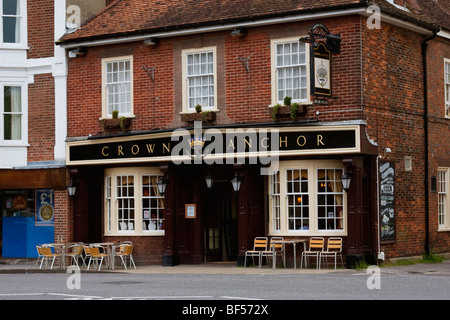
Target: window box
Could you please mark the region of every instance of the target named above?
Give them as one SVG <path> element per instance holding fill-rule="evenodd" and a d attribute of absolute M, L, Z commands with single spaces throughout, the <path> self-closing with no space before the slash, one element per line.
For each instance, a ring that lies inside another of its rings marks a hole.
<path fill-rule="evenodd" d="M 274 111 L 275 106 L 270 106 L 269 108 L 269 112 L 272 117 L 274 121 L 278 121 L 279 118 L 285 119 L 291 117 L 291 106 L 286 106 L 282 105 L 284 106 L 279 106 L 277 112 Z M 307 105 L 301 104 L 299 104 L 298 107 L 296 114 L 296 117 L 301 117 L 306 115 L 307 111 Z"/>
<path fill-rule="evenodd" d="M 196 113 L 185 113 L 181 114 L 182 121 L 187 122 L 201 121 L 204 122 L 214 122 L 216 119 L 216 112 L 208 111 L 202 111 L 204 112 Z"/>
<path fill-rule="evenodd" d="M 115 129 L 121 129 L 124 131 L 129 131 L 132 122 L 132 118 L 122 117 L 120 118 L 108 118 L 100 119 L 100 124 L 102 128 L 106 130 Z"/>

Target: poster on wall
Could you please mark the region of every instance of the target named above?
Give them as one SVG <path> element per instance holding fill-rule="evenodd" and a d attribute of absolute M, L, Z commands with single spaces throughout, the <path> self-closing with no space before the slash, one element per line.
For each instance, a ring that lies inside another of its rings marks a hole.
<path fill-rule="evenodd" d="M 395 241 L 395 163 L 391 162 L 380 163 L 380 183 L 379 187 L 380 201 L 380 235 L 382 241 Z"/>
<path fill-rule="evenodd" d="M 36 189 L 36 207 L 35 220 L 36 226 L 54 226 L 54 189 Z"/>

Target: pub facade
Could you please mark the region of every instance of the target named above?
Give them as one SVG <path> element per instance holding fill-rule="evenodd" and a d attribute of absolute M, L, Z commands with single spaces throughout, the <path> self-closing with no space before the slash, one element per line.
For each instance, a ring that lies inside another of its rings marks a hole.
<path fill-rule="evenodd" d="M 305 1 L 298 4 L 280 1 L 276 13 L 268 6 L 243 3 L 205 1 L 201 7 L 193 3 L 183 3 L 183 12 L 176 13 L 177 1 L 163 8 L 157 1 L 115 1 L 73 33 L 64 36 L 58 43 L 69 54 L 68 73 L 66 163 L 71 181 L 77 188 L 69 206 L 73 224 L 73 240 L 87 242 L 131 240 L 135 243 L 134 256 L 137 263 L 170 265 L 202 263 L 212 261 L 237 261 L 237 265 L 244 265 L 244 255 L 257 236 L 309 239 L 314 236 L 343 238 L 347 265 L 352 266 L 360 258 L 374 264 L 379 259 L 424 253 L 426 242 L 436 252 L 448 252 L 448 235 L 443 228 L 426 227 L 424 219 L 428 210 L 429 221 L 438 221 L 438 201 L 449 201 L 438 192 L 429 193 L 431 211 L 424 207 L 426 150 L 423 141 L 425 130 L 423 112 L 424 94 L 404 90 L 414 85 L 423 88 L 422 75 L 423 71 L 421 43 L 434 34 L 441 47 L 433 56 L 444 66 L 444 56 L 448 50 L 448 34 L 429 20 L 418 20 L 397 3 L 382 1 L 369 5 L 354 1 L 325 1 L 317 8 Z M 438 157 L 441 165 L 429 164 L 437 185 L 446 182 L 445 177 L 437 179 L 447 160 L 444 148 Z M 407 68 L 392 68 L 390 59 L 399 52 L 408 52 Z M 448 132 L 448 124 L 442 107 L 441 123 Z M 408 199 L 412 187 L 418 199 Z M 435 85 L 443 87 L 444 70 L 442 66 L 442 79 Z M 415 169 L 411 171 L 403 165 L 407 162 Z M 369 19 L 379 23 L 375 29 Z"/>

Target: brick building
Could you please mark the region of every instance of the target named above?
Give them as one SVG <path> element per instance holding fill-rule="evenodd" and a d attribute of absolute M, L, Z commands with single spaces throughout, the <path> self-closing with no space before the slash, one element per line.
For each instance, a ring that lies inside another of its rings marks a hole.
<path fill-rule="evenodd" d="M 66 92 L 67 82 L 67 60 L 65 50 L 54 43 L 67 31 L 66 22 L 76 17 L 79 24 L 83 21 L 83 15 L 91 15 L 106 6 L 106 0 L 88 1 L 41 0 L 37 1 L 17 0 L 0 0 L 1 19 L 0 26 L 0 191 L 1 214 L 0 219 L 1 244 L 0 249 L 2 258 L 28 258 L 37 256 L 35 244 L 44 242 L 67 241 L 71 239 L 73 226 L 67 212 L 69 201 L 66 186 L 69 184 L 65 161 L 65 141 L 67 134 Z"/>
<path fill-rule="evenodd" d="M 449 251 L 449 89 L 450 30 L 448 4 L 442 1 L 391 1 L 327 0 L 316 4 L 308 1 L 182 1 L 162 2 L 118 0 L 113 2 L 74 33 L 66 35 L 57 43 L 68 52 L 67 127 L 66 159 L 71 178 L 79 186 L 67 212 L 74 222 L 73 241 L 130 240 L 136 243 L 134 256 L 139 263 L 173 264 L 231 260 L 243 264 L 244 254 L 256 236 L 282 236 L 286 238 L 343 237 L 348 266 L 361 257 L 372 263 L 379 259 Z M 341 176 L 351 176 L 350 186 L 345 191 Z M 235 177 L 242 183 L 238 189 L 231 182 Z"/>

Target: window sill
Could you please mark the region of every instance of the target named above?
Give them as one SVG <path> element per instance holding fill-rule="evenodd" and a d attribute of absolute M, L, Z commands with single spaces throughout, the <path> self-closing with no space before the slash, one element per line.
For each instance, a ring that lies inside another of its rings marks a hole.
<path fill-rule="evenodd" d="M 443 228 L 440 228 L 439 227 L 438 232 L 450 232 L 450 226 L 449 228 L 441 227 Z"/>
<path fill-rule="evenodd" d="M 164 236 L 165 234 L 164 230 L 160 231 L 148 232 L 139 233 L 129 232 L 127 232 L 105 233 L 104 236 L 107 237 L 139 237 L 158 236 Z"/>

